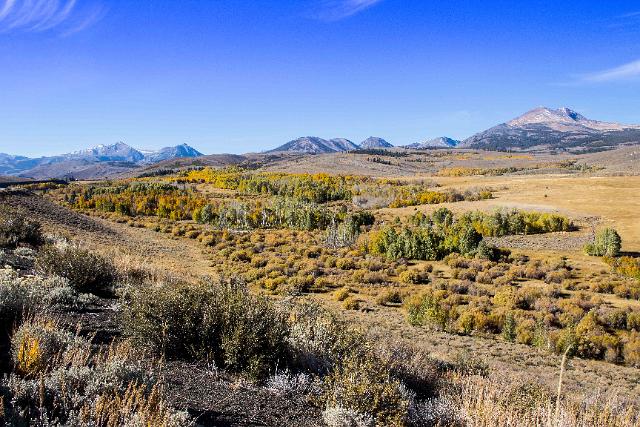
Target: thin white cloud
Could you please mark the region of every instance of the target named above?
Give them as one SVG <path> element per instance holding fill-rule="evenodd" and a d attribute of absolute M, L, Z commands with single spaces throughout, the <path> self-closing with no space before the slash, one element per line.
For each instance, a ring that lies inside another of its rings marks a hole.
<path fill-rule="evenodd" d="M 96 7 L 91 13 L 85 16 L 82 20 L 77 22 L 76 24 L 65 29 L 61 34 L 62 37 L 67 37 L 72 35 L 83 31 L 86 29 L 91 27 L 102 19 L 106 14 L 106 9 L 102 7 Z"/>
<path fill-rule="evenodd" d="M 624 18 L 629 18 L 640 17 L 640 11 L 636 11 L 634 12 L 630 12 L 619 16 L 619 18 L 626 19 Z"/>
<path fill-rule="evenodd" d="M 52 30 L 68 33 L 75 28 L 85 29 L 94 24 L 104 15 L 98 4 L 79 4 L 81 0 L 0 0 L 0 33 L 17 32 L 42 32 Z"/>
<path fill-rule="evenodd" d="M 610 82 L 634 79 L 640 77 L 640 59 L 614 68 L 604 70 L 586 75 L 582 77 L 582 82 L 595 83 Z"/>
<path fill-rule="evenodd" d="M 0 9 L 0 20 L 1 20 L 10 13 L 15 3 L 15 0 L 5 0 Z"/>
<path fill-rule="evenodd" d="M 323 0 L 321 6 L 321 11 L 315 16 L 319 19 L 329 21 L 338 21 L 350 17 L 363 11 L 383 1 L 384 0 Z"/>

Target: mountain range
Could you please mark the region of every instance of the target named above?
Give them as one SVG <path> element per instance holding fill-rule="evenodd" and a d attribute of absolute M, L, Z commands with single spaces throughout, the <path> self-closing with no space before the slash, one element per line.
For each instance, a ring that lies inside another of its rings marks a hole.
<path fill-rule="evenodd" d="M 301 137 L 288 142 L 268 152 L 292 152 L 310 154 L 315 154 L 350 151 L 360 149 L 358 145 L 347 139 L 342 138 L 324 139 L 319 137 L 309 136 L 307 137 Z"/>
<path fill-rule="evenodd" d="M 186 144 L 170 147 L 166 147 L 156 151 L 141 151 L 121 142 L 109 145 L 100 145 L 88 149 L 60 155 L 36 158 L 30 158 L 23 156 L 0 153 L 0 174 L 11 175 L 34 178 L 63 178 L 74 177 L 78 178 L 96 175 L 102 171 L 108 174 L 121 170 L 126 170 L 175 158 L 203 156 L 203 154 Z"/>
<path fill-rule="evenodd" d="M 592 120 L 566 107 L 555 109 L 544 107 L 538 107 L 505 123 L 500 124 L 478 133 L 462 141 L 456 140 L 445 136 L 425 141 L 400 146 L 409 149 L 466 148 L 505 151 L 559 151 L 580 152 L 612 148 L 619 145 L 640 143 L 640 126 Z M 269 152 L 291 152 L 315 154 L 349 151 L 360 149 L 374 149 L 394 147 L 390 143 L 378 137 L 369 137 L 358 145 L 344 138 L 339 138 L 327 140 L 312 136 L 295 139 Z"/>
<path fill-rule="evenodd" d="M 425 141 L 402 146 L 406 149 L 440 149 L 464 148 L 505 151 L 560 151 L 577 152 L 600 151 L 621 145 L 640 144 L 640 126 L 592 120 L 566 107 L 557 109 L 539 107 L 511 120 L 476 134 L 462 141 L 443 136 Z M 122 142 L 109 145 L 100 145 L 96 147 L 62 155 L 34 158 L 0 153 L 0 175 L 10 175 L 40 179 L 47 178 L 64 178 L 91 179 L 112 176 L 140 169 L 172 159 L 199 157 L 203 154 L 186 144 L 153 151 L 137 150 Z M 345 138 L 324 139 L 319 137 L 308 136 L 292 140 L 266 153 L 276 155 L 283 153 L 317 154 L 392 148 L 392 144 L 382 138 L 372 136 L 357 144 Z"/>

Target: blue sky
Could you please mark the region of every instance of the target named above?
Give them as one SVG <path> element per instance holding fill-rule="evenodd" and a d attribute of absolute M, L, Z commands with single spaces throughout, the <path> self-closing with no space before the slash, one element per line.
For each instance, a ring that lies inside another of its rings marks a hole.
<path fill-rule="evenodd" d="M 0 0 L 0 152 L 35 156 L 65 152 L 99 144 L 123 141 L 137 148 L 155 148 L 187 142 L 205 153 L 262 151 L 300 136 L 345 137 L 357 142 L 371 135 L 381 136 L 398 145 L 443 135 L 463 138 L 538 106 L 570 106 L 590 118 L 640 124 L 640 4 L 636 1 L 502 1 L 317 0 L 209 0 Z"/>

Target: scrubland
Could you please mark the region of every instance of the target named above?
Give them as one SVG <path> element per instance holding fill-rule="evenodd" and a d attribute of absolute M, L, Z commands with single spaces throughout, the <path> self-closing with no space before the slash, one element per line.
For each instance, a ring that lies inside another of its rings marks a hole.
<path fill-rule="evenodd" d="M 8 207 L 0 215 L 0 243 L 3 247 L 0 308 L 4 323 L 2 403 L 4 423 L 19 425 L 313 425 L 343 426 L 430 425 L 630 426 L 639 424 L 640 338 L 640 261 L 634 256 L 640 242 L 633 211 L 640 201 L 631 188 L 639 182 L 636 177 L 594 177 L 593 167 L 510 156 L 515 165 L 501 166 L 502 158 L 485 159 L 486 165 L 460 166 L 454 162 L 430 175 L 412 177 L 312 174 L 240 168 L 197 168 L 140 178 L 5 191 L 1 197 Z M 71 221 L 47 217 L 48 209 L 37 206 L 53 202 Z M 552 165 L 563 175 L 520 175 Z"/>

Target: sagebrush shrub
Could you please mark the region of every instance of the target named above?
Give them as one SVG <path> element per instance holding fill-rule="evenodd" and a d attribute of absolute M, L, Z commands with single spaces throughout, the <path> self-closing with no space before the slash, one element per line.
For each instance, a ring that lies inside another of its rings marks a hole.
<path fill-rule="evenodd" d="M 40 319 L 32 318 L 21 324 L 12 336 L 11 343 L 12 360 L 16 371 L 22 375 L 29 376 L 34 376 L 44 371 L 49 368 L 55 358 L 59 356 L 73 340 L 73 335 L 62 330 L 57 322 L 51 320 L 39 318 Z"/>
<path fill-rule="evenodd" d="M 402 388 L 401 382 L 391 376 L 387 366 L 374 357 L 364 355 L 364 357 L 350 357 L 343 361 L 328 377 L 325 382 L 325 398 L 328 407 L 339 407 L 348 409 L 360 414 L 372 414 L 376 420 L 376 425 L 395 426 L 405 425 L 409 402 Z"/>
<path fill-rule="evenodd" d="M 401 294 L 398 290 L 392 289 L 388 289 L 381 292 L 376 298 L 376 303 L 379 305 L 385 305 L 391 303 L 397 304 L 402 303 L 403 298 Z"/>
<path fill-rule="evenodd" d="M 426 270 L 420 271 L 416 269 L 409 269 L 399 274 L 398 278 L 400 282 L 408 284 L 426 284 L 430 282 L 428 271 Z"/>
<path fill-rule="evenodd" d="M 60 246 L 48 245 L 41 249 L 36 260 L 36 269 L 40 274 L 60 276 L 68 280 L 70 285 L 77 291 L 81 293 L 90 293 L 98 295 L 109 295 L 117 278 L 116 269 L 111 261 L 100 255 L 79 247 L 71 245 Z"/>
<path fill-rule="evenodd" d="M 251 295 L 243 286 L 233 283 L 219 283 L 194 286 L 186 285 L 168 288 L 139 290 L 134 292 L 124 310 L 124 332 L 138 342 L 170 359 L 213 360 L 217 365 L 233 371 L 244 372 L 254 377 L 262 377 L 278 365 L 282 366 L 286 360 L 287 325 L 285 319 L 266 298 Z"/>
<path fill-rule="evenodd" d="M 30 319 L 19 328 L 13 338 L 18 371 L 0 378 L 0 390 L 4 405 L 0 414 L 3 424 L 19 426 L 33 425 L 52 426 L 113 426 L 117 425 L 130 426 L 147 425 L 173 427 L 191 425 L 187 413 L 173 411 L 166 403 L 155 378 L 154 367 L 140 364 L 141 353 L 127 342 L 112 345 L 107 349 L 98 350 L 86 339 L 60 329 L 56 324 L 41 320 Z"/>
<path fill-rule="evenodd" d="M 351 409 L 347 409 L 339 406 L 337 407 L 329 407 L 324 410 L 322 414 L 323 420 L 328 427 L 371 427 L 375 426 L 375 418 L 369 414 L 361 414 Z"/>
<path fill-rule="evenodd" d="M 4 340 L 4 336 L 10 332 L 15 322 L 21 319 L 27 307 L 31 305 L 32 299 L 26 288 L 19 283 L 17 279 L 17 275 L 11 274 L 11 271 L 2 270 L 0 277 L 0 335 L 0 340 Z"/>
<path fill-rule="evenodd" d="M 22 243 L 37 246 L 41 244 L 43 240 L 40 223 L 29 219 L 23 213 L 4 207 L 0 207 L 0 247 L 7 247 L 14 248 Z"/>

